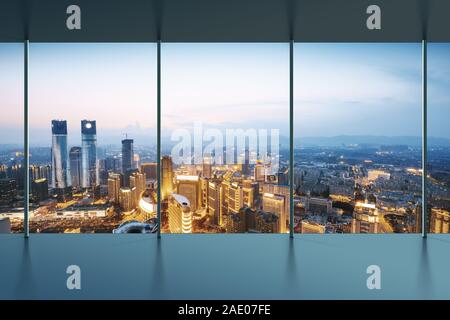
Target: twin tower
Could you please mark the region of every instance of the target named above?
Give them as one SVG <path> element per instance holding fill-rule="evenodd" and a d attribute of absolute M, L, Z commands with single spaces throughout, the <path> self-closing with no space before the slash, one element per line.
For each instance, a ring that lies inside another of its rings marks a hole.
<path fill-rule="evenodd" d="M 81 188 L 95 190 L 99 183 L 97 164 L 97 150 L 96 121 L 81 120 L 81 147 L 73 147 L 70 151 L 70 160 L 69 158 L 67 138 L 67 120 L 52 120 L 51 124 L 52 126 L 52 177 L 51 186 L 54 190 L 55 194 L 62 198 L 70 196 L 72 192 L 72 187 L 79 189 Z"/>

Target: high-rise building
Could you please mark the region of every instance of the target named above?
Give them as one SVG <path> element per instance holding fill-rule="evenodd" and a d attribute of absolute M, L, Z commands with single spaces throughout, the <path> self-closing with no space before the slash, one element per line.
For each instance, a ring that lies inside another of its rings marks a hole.
<path fill-rule="evenodd" d="M 190 175 L 178 175 L 176 178 L 176 182 L 177 194 L 181 195 L 185 197 L 189 200 L 190 206 L 190 210 L 194 211 L 201 207 L 201 196 L 200 185 L 198 176 Z"/>
<path fill-rule="evenodd" d="M 219 226 L 222 225 L 222 221 L 221 200 L 221 186 L 220 182 L 212 181 L 211 180 L 208 184 L 208 212 L 212 223 Z"/>
<path fill-rule="evenodd" d="M 47 179 L 43 178 L 33 180 L 31 188 L 32 190 L 32 195 L 33 201 L 39 202 L 48 199 L 49 195 L 48 190 L 48 183 Z"/>
<path fill-rule="evenodd" d="M 0 179 L 0 205 L 7 204 L 11 203 L 13 201 L 17 194 L 17 188 L 16 181 L 13 179 L 3 178 L 5 179 Z"/>
<path fill-rule="evenodd" d="M 81 167 L 82 169 L 81 162 L 82 164 L 81 155 L 82 151 L 81 147 L 72 147 L 70 150 L 69 154 L 70 164 L 70 171 L 71 175 L 72 187 L 75 189 L 80 189 L 81 187 L 81 174 L 82 172 Z"/>
<path fill-rule="evenodd" d="M 122 141 L 122 173 L 125 174 L 129 171 L 133 169 L 134 154 L 133 145 L 133 139 L 125 139 L 123 140 Z"/>
<path fill-rule="evenodd" d="M 133 172 L 129 178 L 130 180 L 130 188 L 136 188 L 136 193 L 138 198 L 145 192 L 146 188 L 146 181 L 145 174 L 137 172 Z"/>
<path fill-rule="evenodd" d="M 121 175 L 116 173 L 111 173 L 109 174 L 108 183 L 108 196 L 110 200 L 111 201 L 116 204 L 119 204 L 120 200 L 121 177 Z"/>
<path fill-rule="evenodd" d="M 446 210 L 442 209 L 435 208 L 431 208 L 430 223 L 430 232 L 433 233 L 449 233 L 450 231 L 450 212 Z"/>
<path fill-rule="evenodd" d="M 212 174 L 212 158 L 209 156 L 205 156 L 204 158 L 203 156 L 202 172 L 202 176 L 206 178 L 211 178 Z"/>
<path fill-rule="evenodd" d="M 81 122 L 82 144 L 82 187 L 89 189 L 95 189 L 99 184 L 98 178 L 97 161 L 97 148 L 96 125 L 96 121 L 82 120 Z"/>
<path fill-rule="evenodd" d="M 133 211 L 136 207 L 137 203 L 136 202 L 136 188 L 120 188 L 119 193 L 120 205 L 121 209 L 125 212 L 129 212 Z"/>
<path fill-rule="evenodd" d="M 254 168 L 254 180 L 258 182 L 264 182 L 265 180 L 265 168 L 264 164 L 260 163 L 257 163 Z"/>
<path fill-rule="evenodd" d="M 108 172 L 112 172 L 116 173 L 120 172 L 121 168 L 120 163 L 121 162 L 119 157 L 114 156 L 110 156 L 105 159 L 105 170 Z"/>
<path fill-rule="evenodd" d="M 162 200 L 166 200 L 171 193 L 173 193 L 173 169 L 172 158 L 169 156 L 163 156 L 161 160 L 161 176 L 162 180 L 161 189 L 161 194 Z"/>
<path fill-rule="evenodd" d="M 148 180 L 157 180 L 157 163 L 142 163 L 140 167 L 141 169 L 140 168 L 141 173 L 145 173 L 147 181 Z"/>
<path fill-rule="evenodd" d="M 51 124 L 52 126 L 52 183 L 51 185 L 59 199 L 64 200 L 71 194 L 71 180 L 69 172 L 70 168 L 67 145 L 67 122 L 64 120 L 52 120 Z"/>
<path fill-rule="evenodd" d="M 362 202 L 357 202 L 354 209 L 352 223 L 352 233 L 379 233 L 379 214 L 375 204 L 364 203 Z"/>
<path fill-rule="evenodd" d="M 172 193 L 168 198 L 168 211 L 169 229 L 171 233 L 192 233 L 192 212 L 190 208 L 189 200 L 185 197 L 176 193 Z"/>
<path fill-rule="evenodd" d="M 278 218 L 278 223 L 279 229 L 275 232 L 280 233 L 286 233 L 286 212 L 285 207 L 286 198 L 283 196 L 270 193 L 264 193 L 262 198 L 263 202 L 263 211 L 275 214 Z"/>
<path fill-rule="evenodd" d="M 243 192 L 242 188 L 239 184 L 235 183 L 231 183 L 228 188 L 228 192 L 226 196 L 228 197 L 228 206 L 227 211 L 229 214 L 234 213 L 238 213 L 239 211 L 243 206 Z"/>

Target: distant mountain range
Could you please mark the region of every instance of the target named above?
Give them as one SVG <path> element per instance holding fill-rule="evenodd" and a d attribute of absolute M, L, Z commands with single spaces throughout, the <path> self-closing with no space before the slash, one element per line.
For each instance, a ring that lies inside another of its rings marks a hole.
<path fill-rule="evenodd" d="M 386 145 L 390 146 L 397 145 L 403 145 L 415 147 L 421 147 L 421 137 L 409 136 L 391 136 L 357 135 L 353 136 L 349 135 L 338 135 L 340 136 L 322 137 L 296 137 L 294 140 L 295 147 L 303 147 L 322 146 L 326 147 L 356 145 L 379 146 Z M 428 145 L 431 147 L 441 146 L 442 147 L 450 147 L 450 139 L 438 137 L 428 137 Z M 156 137 L 148 137 L 140 136 L 135 138 L 134 136 L 136 144 L 151 145 L 156 143 Z M 109 144 L 115 144 L 120 145 L 120 137 L 114 137 L 114 139 L 105 137 L 101 142 L 102 145 Z M 170 148 L 176 144 L 167 137 L 163 136 L 161 140 L 162 148 Z M 281 148 L 289 148 L 289 137 L 285 136 L 280 136 L 280 142 Z M 0 144 L 0 150 L 7 150 L 15 147 L 19 148 L 19 144 Z M 32 147 L 40 145 L 32 143 Z"/>

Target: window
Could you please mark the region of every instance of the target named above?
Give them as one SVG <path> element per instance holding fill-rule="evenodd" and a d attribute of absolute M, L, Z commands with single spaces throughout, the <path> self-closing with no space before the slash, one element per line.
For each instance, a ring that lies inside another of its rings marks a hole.
<path fill-rule="evenodd" d="M 0 109 L 1 113 L 0 122 L 0 233 L 7 233 L 12 232 L 19 233 L 23 232 L 24 189 L 25 173 L 23 147 L 24 143 L 23 139 L 24 135 L 23 104 L 23 75 L 24 51 L 23 44 L 19 43 L 0 43 Z"/>
<path fill-rule="evenodd" d="M 428 148 L 428 172 L 427 187 L 429 227 L 429 233 L 449 233 L 450 213 L 450 129 L 448 125 L 448 120 L 450 117 L 450 96 L 449 92 L 450 82 L 450 44 L 446 43 L 433 43 L 428 45 L 428 120 L 427 126 L 428 134 L 427 144 Z"/>
<path fill-rule="evenodd" d="M 311 44 L 295 44 L 295 126 L 294 130 L 295 144 L 294 154 L 295 160 L 295 231 L 303 233 L 386 233 L 421 232 L 421 130 L 422 126 L 421 99 L 421 45 L 417 43 L 391 44 L 348 44 Z"/>
<path fill-rule="evenodd" d="M 288 166 L 289 152 L 289 44 L 245 44 L 230 43 L 226 44 L 162 44 L 162 155 L 162 233 L 236 233 L 257 232 L 288 233 L 289 205 Z"/>
<path fill-rule="evenodd" d="M 146 233 L 155 231 L 156 204 L 155 189 L 157 185 L 156 166 L 156 44 L 44 44 L 32 43 L 30 47 L 30 98 L 29 103 L 30 125 L 30 180 L 32 192 L 30 200 L 30 232 L 83 233 Z"/>

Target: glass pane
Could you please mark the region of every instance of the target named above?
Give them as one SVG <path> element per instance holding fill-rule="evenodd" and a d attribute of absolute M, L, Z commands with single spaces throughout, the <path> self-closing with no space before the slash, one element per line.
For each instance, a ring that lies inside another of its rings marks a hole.
<path fill-rule="evenodd" d="M 387 233 L 420 232 L 421 192 L 421 44 L 336 44 L 295 44 L 295 151 L 295 231 L 303 233 Z"/>
<path fill-rule="evenodd" d="M 283 233 L 288 232 L 289 207 L 288 165 L 289 153 L 289 44 L 163 44 L 162 52 L 162 233 L 233 233 L 262 232 Z"/>
<path fill-rule="evenodd" d="M 24 138 L 23 129 L 23 95 L 24 90 L 23 83 L 24 44 L 20 43 L 0 43 L 0 111 L 2 116 L 0 118 L 0 233 L 23 233 L 24 187 L 24 181 L 25 173 L 23 151 Z"/>
<path fill-rule="evenodd" d="M 449 233 L 450 211 L 450 129 L 448 123 L 448 119 L 450 119 L 450 44 L 446 43 L 430 43 L 428 46 L 428 134 L 428 185 L 429 232 L 434 233 Z"/>
<path fill-rule="evenodd" d="M 155 231 L 156 143 L 156 44 L 76 44 L 30 44 L 30 179 L 32 183 L 32 191 L 30 215 L 30 232 L 79 233 L 149 233 Z"/>

